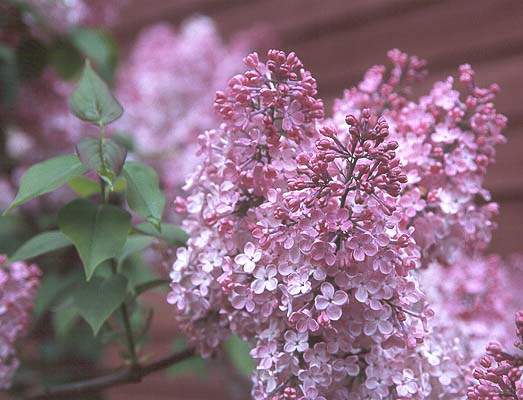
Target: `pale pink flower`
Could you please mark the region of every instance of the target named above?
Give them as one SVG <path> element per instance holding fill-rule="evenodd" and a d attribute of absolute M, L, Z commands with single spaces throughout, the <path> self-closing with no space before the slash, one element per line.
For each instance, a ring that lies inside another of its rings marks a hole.
<path fill-rule="evenodd" d="M 244 272 L 251 273 L 254 271 L 257 262 L 261 260 L 262 254 L 261 250 L 256 249 L 255 245 L 251 242 L 248 242 L 244 248 L 244 252 L 237 255 L 234 259 L 235 263 L 243 267 Z"/>

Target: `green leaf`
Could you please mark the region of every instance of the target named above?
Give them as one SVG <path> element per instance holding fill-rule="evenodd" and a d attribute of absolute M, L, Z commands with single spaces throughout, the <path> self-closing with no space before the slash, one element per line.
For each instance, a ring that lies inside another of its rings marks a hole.
<path fill-rule="evenodd" d="M 9 215 L 5 216 L 0 216 L 0 254 L 12 254 L 24 243 L 31 238 L 34 230 L 34 228 L 28 224 L 26 220 L 22 216 L 16 215 Z"/>
<path fill-rule="evenodd" d="M 224 344 L 229 357 L 235 367 L 238 371 L 246 376 L 250 376 L 250 375 L 254 369 L 255 365 L 250 355 L 250 348 L 248 344 L 237 336 L 231 336 Z"/>
<path fill-rule="evenodd" d="M 77 199 L 70 203 L 60 210 L 58 217 L 58 224 L 60 229 L 74 244 L 83 263 L 87 281 L 91 278 L 97 266 L 104 261 L 113 258 L 117 258 L 121 253 L 127 239 L 128 232 L 131 226 L 131 216 L 126 211 L 111 205 L 104 205 L 98 206 L 84 199 Z"/>
<path fill-rule="evenodd" d="M 41 283 L 38 290 L 34 305 L 33 312 L 35 316 L 40 317 L 57 301 L 65 295 L 66 295 L 73 285 L 75 283 L 82 278 L 80 271 L 76 270 L 66 275 L 57 273 L 51 271 L 47 271 L 43 275 Z"/>
<path fill-rule="evenodd" d="M 120 117 L 123 113 L 123 109 L 121 105 L 111 93 L 107 85 L 96 73 L 91 66 L 89 61 L 86 61 L 82 76 L 76 88 L 71 97 L 69 102 L 72 112 L 79 118 L 85 121 L 94 123 L 100 126 L 106 126 Z"/>
<path fill-rule="evenodd" d="M 157 279 L 157 276 L 153 273 L 152 269 L 143 259 L 140 253 L 134 253 L 127 257 L 123 263 L 119 265 L 118 272 L 125 276 L 128 281 L 128 291 L 131 293 L 135 293 L 135 289 L 139 286 L 143 284 L 151 281 Z"/>
<path fill-rule="evenodd" d="M 145 218 L 160 230 L 160 224 L 166 201 L 165 197 L 159 186 L 159 179 L 154 169 L 142 163 L 134 161 L 130 161 L 124 164 L 124 173 L 127 183 L 127 200 L 129 207 L 140 215 Z"/>
<path fill-rule="evenodd" d="M 127 240 L 122 250 L 122 252 L 119 258 L 119 265 L 131 255 L 131 254 L 142 251 L 150 246 L 154 240 L 152 237 L 144 235 L 132 235 L 128 236 Z"/>
<path fill-rule="evenodd" d="M 16 62 L 16 57 L 13 51 L 8 47 L 0 44 L 0 105 L 10 105 L 14 103 L 18 90 L 19 85 Z"/>
<path fill-rule="evenodd" d="M 76 76 L 81 71 L 84 61 L 81 52 L 68 40 L 61 38 L 54 41 L 50 50 L 49 59 L 50 63 L 61 77 L 65 79 L 70 79 Z"/>
<path fill-rule="evenodd" d="M 115 178 L 121 173 L 127 154 L 126 150 L 110 139 L 102 138 L 84 138 L 76 147 L 76 151 L 80 160 L 89 168 L 97 172 L 101 177 L 105 177 L 108 182 L 112 185 Z"/>
<path fill-rule="evenodd" d="M 135 228 L 139 231 L 148 235 L 157 237 L 163 240 L 167 243 L 173 246 L 181 246 L 185 245 L 189 237 L 185 231 L 179 227 L 173 224 L 166 223 L 162 223 L 160 231 L 148 222 L 144 222 L 137 225 Z"/>
<path fill-rule="evenodd" d="M 78 196 L 86 198 L 100 193 L 100 187 L 99 183 L 84 176 L 77 176 L 68 181 L 68 184 L 70 187 Z"/>
<path fill-rule="evenodd" d="M 77 49 L 87 58 L 91 59 L 98 68 L 102 77 L 107 81 L 111 83 L 117 63 L 117 47 L 115 42 L 109 34 L 101 30 L 90 28 L 80 27 L 73 30 L 70 35 L 70 39 Z"/>
<path fill-rule="evenodd" d="M 170 280 L 164 279 L 153 279 L 155 280 L 148 281 L 136 286 L 134 290 L 135 294 L 135 296 L 138 296 L 150 290 L 163 286 L 168 286 L 171 282 Z"/>
<path fill-rule="evenodd" d="M 84 174 L 87 170 L 76 155 L 62 155 L 34 165 L 26 171 L 22 177 L 19 190 L 15 198 L 4 214 L 10 210 L 32 199 L 55 190 L 65 184 L 72 178 Z"/>
<path fill-rule="evenodd" d="M 127 279 L 121 275 L 116 274 L 108 279 L 103 279 L 95 276 L 91 281 L 84 283 L 73 295 L 73 301 L 79 313 L 92 328 L 94 335 L 97 335 L 104 323 L 119 306 L 124 302 L 127 292 Z"/>
<path fill-rule="evenodd" d="M 121 177 L 116 178 L 113 184 L 113 191 L 116 192 L 120 193 L 125 192 L 127 187 L 127 183 L 124 177 L 120 176 Z"/>
<path fill-rule="evenodd" d="M 133 138 L 131 135 L 123 131 L 117 131 L 112 133 L 111 138 L 121 146 L 127 149 L 128 152 L 134 152 L 135 150 L 135 146 Z"/>
<path fill-rule="evenodd" d="M 46 253 L 66 247 L 72 244 L 70 240 L 60 231 L 48 231 L 35 236 L 19 248 L 10 258 L 11 262 L 30 259 Z"/>
<path fill-rule="evenodd" d="M 70 298 L 68 300 L 59 306 L 55 309 L 52 316 L 53 322 L 53 326 L 55 331 L 58 336 L 63 337 L 67 335 L 71 329 L 78 318 L 79 317 L 79 313 L 76 307 L 72 302 Z"/>

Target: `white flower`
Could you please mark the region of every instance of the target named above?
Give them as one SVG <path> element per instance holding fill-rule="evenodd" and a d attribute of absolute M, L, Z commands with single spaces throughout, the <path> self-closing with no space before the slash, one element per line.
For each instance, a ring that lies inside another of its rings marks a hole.
<path fill-rule="evenodd" d="M 237 255 L 234 260 L 237 265 L 243 266 L 243 270 L 248 273 L 252 273 L 254 270 L 257 262 L 261 259 L 262 253 L 260 250 L 256 250 L 255 244 L 248 242 L 244 248 L 244 252 Z"/>
<path fill-rule="evenodd" d="M 251 283 L 251 287 L 255 294 L 262 294 L 265 290 L 269 291 L 273 291 L 277 287 L 278 281 L 275 277 L 277 274 L 277 269 L 273 266 L 268 266 L 266 267 L 260 267 L 255 270 L 254 275 L 256 279 Z"/>

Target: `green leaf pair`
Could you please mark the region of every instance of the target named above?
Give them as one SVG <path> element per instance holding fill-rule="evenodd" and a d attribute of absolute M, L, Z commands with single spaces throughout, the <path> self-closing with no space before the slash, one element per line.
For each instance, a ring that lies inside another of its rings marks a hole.
<path fill-rule="evenodd" d="M 110 139 L 101 137 L 99 138 L 84 138 L 76 147 L 76 151 L 81 162 L 90 169 L 96 171 L 101 178 L 108 184 L 111 190 L 113 190 L 116 179 L 121 173 L 127 154 L 126 149 L 120 146 L 115 142 Z"/>

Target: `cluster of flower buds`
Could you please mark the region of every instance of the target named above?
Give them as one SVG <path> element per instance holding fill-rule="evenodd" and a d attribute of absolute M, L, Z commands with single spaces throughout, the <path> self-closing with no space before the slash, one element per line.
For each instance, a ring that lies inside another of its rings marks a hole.
<path fill-rule="evenodd" d="M 482 186 L 488 165 L 493 162 L 495 155 L 495 145 L 504 141 L 501 132 L 506 123 L 506 118 L 496 112 L 492 102 L 498 89 L 495 84 L 486 89 L 480 88 L 474 83 L 474 73 L 469 65 L 460 66 L 459 80 L 463 87 L 462 93 L 455 89 L 453 77 L 435 84 L 428 95 L 415 100 L 411 94 L 411 84 L 423 75 L 424 62 L 393 49 L 389 54 L 392 64 L 390 70 L 381 65 L 371 68 L 358 86 L 346 91 L 343 98 L 335 101 L 333 122 L 341 127 L 346 114 L 359 112 L 362 107 L 368 107 L 375 112 L 382 114 L 389 126 L 391 138 L 399 143 L 398 156 L 408 178 L 408 184 L 397 206 L 404 208 L 406 217 L 405 224 L 415 227 L 414 238 L 423 251 L 425 267 L 434 259 L 449 265 L 463 252 L 473 253 L 486 247 L 490 240 L 492 230 L 495 226 L 491 219 L 497 214 L 497 204 L 489 203 L 490 195 Z"/>
<path fill-rule="evenodd" d="M 8 388 L 19 363 L 16 356 L 15 345 L 17 341 L 25 334 L 29 324 L 30 314 L 40 279 L 40 270 L 34 265 L 28 265 L 22 262 L 16 262 L 6 265 L 7 257 L 0 254 L 0 390 Z"/>
<path fill-rule="evenodd" d="M 393 197 L 398 197 L 403 183 L 407 183 L 407 178 L 400 167 L 395 151 L 399 145 L 395 142 L 384 142 L 388 135 L 388 126 L 385 120 L 371 115 L 369 109 L 364 109 L 359 120 L 354 115 L 348 115 L 346 119 L 349 135 L 340 135 L 335 129 L 328 127 L 322 128 L 320 132 L 323 137 L 316 143 L 314 152 L 304 152 L 297 155 L 298 171 L 298 178 L 289 180 L 289 189 L 298 191 L 313 188 L 313 196 L 305 203 L 310 207 L 318 198 L 324 206 L 331 196 L 339 196 L 343 207 L 350 192 L 356 192 L 355 198 L 356 204 L 363 204 L 365 194 L 379 200 L 376 191 L 382 191 Z M 388 207 L 384 205 L 391 214 L 395 207 Z"/>
<path fill-rule="evenodd" d="M 276 144 L 282 135 L 296 142 L 302 141 L 304 136 L 308 136 L 306 127 L 312 122 L 323 117 L 323 102 L 314 97 L 316 93 L 316 82 L 309 72 L 304 70 L 301 62 L 293 52 L 287 55 L 280 51 L 270 50 L 268 54 L 268 61 L 264 64 L 260 62 L 256 52 L 245 58 L 245 65 L 252 69 L 247 72 L 236 76 L 230 80 L 228 92 L 216 92 L 215 108 L 229 126 L 245 129 L 252 123 L 256 123 L 263 127 L 263 132 L 269 142 Z"/>
<path fill-rule="evenodd" d="M 407 181 L 396 155 L 397 143 L 388 140 L 389 132 L 386 121 L 367 109 L 347 117 L 344 128 L 322 125 L 322 102 L 316 98 L 316 82 L 294 54 L 270 51 L 267 63 L 261 63 L 256 53 L 246 57 L 247 72 L 232 78 L 226 91 L 217 93 L 215 105 L 224 120 L 219 129 L 208 131 L 201 138 L 201 153 L 205 155 L 203 165 L 188 182 L 189 196 L 177 201 L 177 209 L 188 214 L 184 224 L 191 237 L 186 248 L 179 249 L 171 275 L 172 283 L 168 301 L 174 305 L 177 323 L 203 354 L 208 355 L 232 332 L 254 345 L 251 354 L 257 363 L 253 391 L 254 399 L 309 399 L 384 398 L 395 393 L 420 398 L 437 386 L 438 371 L 425 380 L 411 359 L 428 366 L 426 357 L 416 350 L 424 341 L 432 314 L 417 283 L 415 270 L 419 263 L 420 251 L 411 237 L 412 229 L 404 226 L 403 208 L 396 206 Z M 455 375 L 440 379 L 446 384 L 454 383 Z"/>
<path fill-rule="evenodd" d="M 523 328 L 523 310 L 516 313 L 515 319 L 517 340 L 515 344 L 519 350 L 520 354 L 515 355 L 505 351 L 499 343 L 495 342 L 490 343 L 487 347 L 487 354 L 480 359 L 478 367 L 474 370 L 473 375 L 474 381 L 469 387 L 467 393 L 468 400 L 493 400 L 502 399 L 519 400 L 523 399 L 523 382 L 522 378 L 523 370 Z"/>

